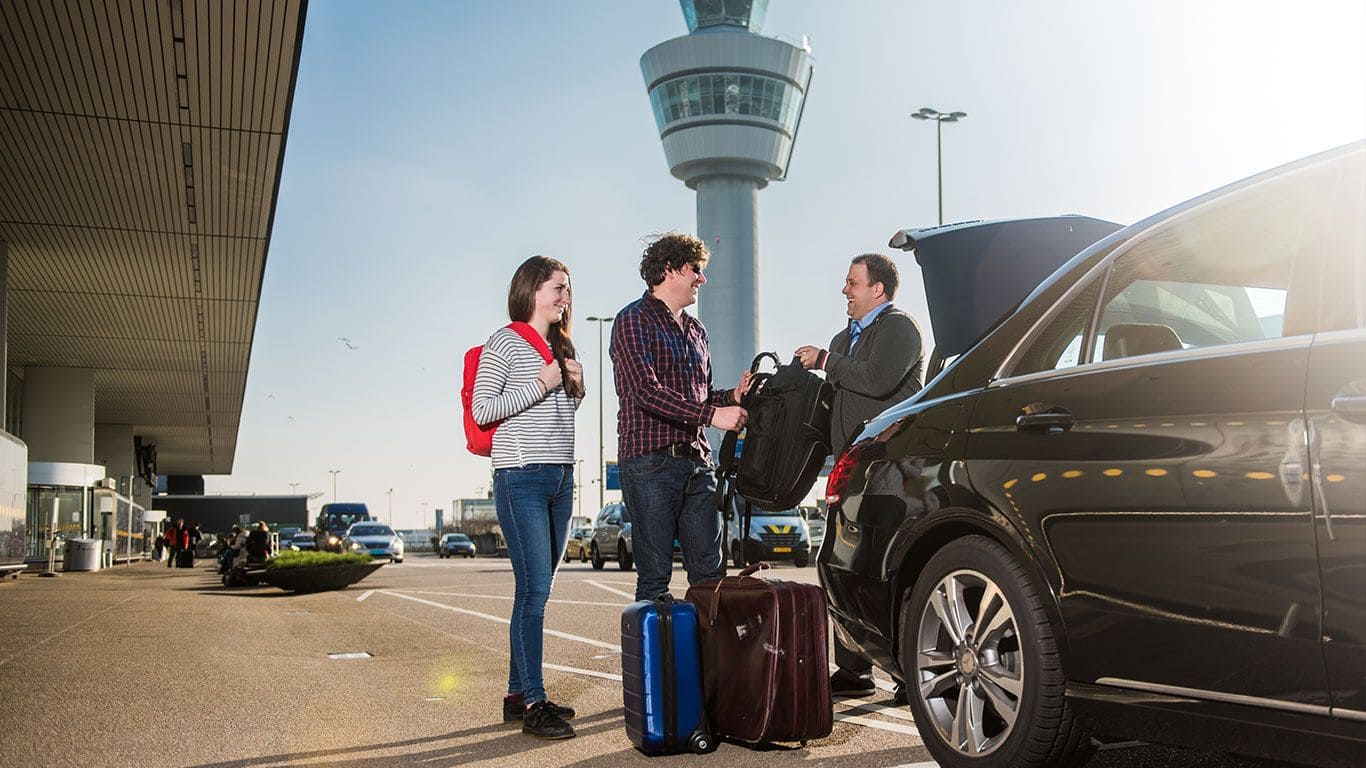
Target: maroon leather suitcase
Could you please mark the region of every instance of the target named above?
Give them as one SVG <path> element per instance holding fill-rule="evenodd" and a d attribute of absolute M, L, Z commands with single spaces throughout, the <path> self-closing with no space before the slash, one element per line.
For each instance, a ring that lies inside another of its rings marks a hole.
<path fill-rule="evenodd" d="M 832 732 L 833 708 L 829 684 L 826 598 L 819 586 L 760 578 L 752 574 L 769 566 L 761 563 L 721 580 L 696 584 L 688 590 L 687 600 L 697 606 L 702 642 L 706 698 L 715 734 L 751 743 L 795 741 L 823 738 Z"/>

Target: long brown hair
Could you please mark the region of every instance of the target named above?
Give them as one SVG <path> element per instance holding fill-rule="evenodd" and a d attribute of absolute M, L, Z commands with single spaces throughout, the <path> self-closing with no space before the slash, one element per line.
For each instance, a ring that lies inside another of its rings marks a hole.
<path fill-rule="evenodd" d="M 561 262 L 553 258 L 537 255 L 529 258 L 520 265 L 514 274 L 509 287 L 508 302 L 508 316 L 512 321 L 529 322 L 532 318 L 535 308 L 535 294 L 544 283 L 550 279 L 555 271 L 562 271 L 568 276 L 570 270 Z M 576 351 L 571 336 L 571 306 L 566 308 L 561 320 L 550 325 L 548 333 L 549 346 L 561 369 L 565 391 L 572 399 L 584 396 L 583 386 L 572 380 L 565 366 L 565 360 L 576 358 Z"/>

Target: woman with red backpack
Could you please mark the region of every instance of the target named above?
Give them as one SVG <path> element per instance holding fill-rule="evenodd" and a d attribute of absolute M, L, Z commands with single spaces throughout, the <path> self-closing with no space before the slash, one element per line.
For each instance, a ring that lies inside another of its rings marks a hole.
<path fill-rule="evenodd" d="M 512 324 L 494 333 L 480 352 L 471 405 L 472 417 L 480 426 L 499 422 L 492 439 L 495 506 L 513 567 L 516 587 L 509 635 L 510 665 L 508 693 L 504 700 L 504 721 L 522 721 L 522 732 L 544 739 L 564 739 L 575 735 L 567 721 L 574 714 L 573 709 L 550 702 L 544 688 L 542 669 L 544 613 L 559 560 L 568 536 L 574 485 L 574 415 L 584 396 L 583 372 L 570 337 L 571 297 L 568 269 L 561 261 L 535 255 L 518 267 L 509 287 L 508 308 Z"/>

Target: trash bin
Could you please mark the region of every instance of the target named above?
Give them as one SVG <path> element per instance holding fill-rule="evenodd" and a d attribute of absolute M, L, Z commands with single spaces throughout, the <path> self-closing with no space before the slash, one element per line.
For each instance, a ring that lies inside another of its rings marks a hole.
<path fill-rule="evenodd" d="M 99 539 L 73 538 L 65 541 L 65 550 L 63 571 L 94 571 L 99 570 L 103 541 Z"/>

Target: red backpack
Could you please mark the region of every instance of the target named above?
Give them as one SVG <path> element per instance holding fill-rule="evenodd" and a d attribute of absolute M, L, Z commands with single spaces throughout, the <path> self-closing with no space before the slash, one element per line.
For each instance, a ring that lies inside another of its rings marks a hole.
<path fill-rule="evenodd" d="M 464 425 L 468 451 L 479 456 L 491 456 L 493 434 L 500 422 L 496 421 L 487 425 L 479 425 L 473 417 L 472 408 L 473 395 L 480 357 L 483 350 L 483 344 L 468 350 L 465 354 L 461 400 L 464 418 Z M 555 359 L 545 339 L 531 325 L 519 321 L 515 321 L 506 326 L 516 332 L 541 354 L 544 361 L 548 364 Z"/>

